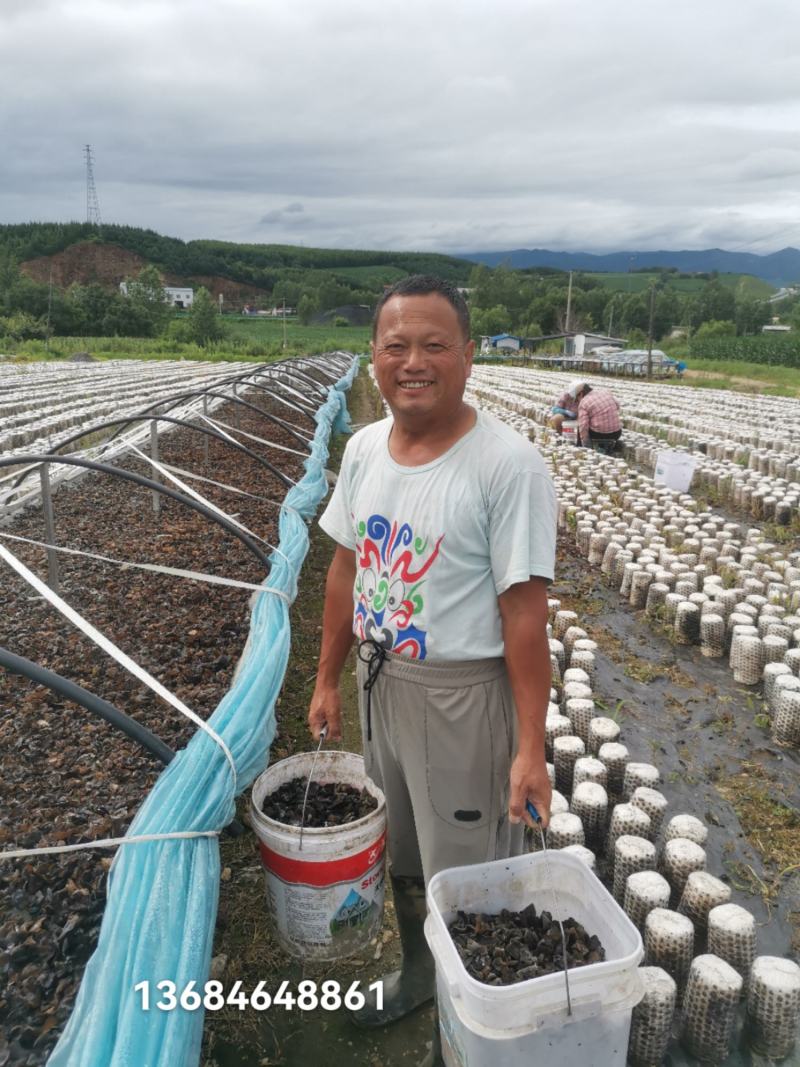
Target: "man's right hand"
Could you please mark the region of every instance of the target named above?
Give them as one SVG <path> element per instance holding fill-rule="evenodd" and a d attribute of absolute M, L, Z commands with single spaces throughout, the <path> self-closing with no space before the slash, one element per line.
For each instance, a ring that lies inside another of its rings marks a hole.
<path fill-rule="evenodd" d="M 311 700 L 308 718 L 309 727 L 314 739 L 318 740 L 323 726 L 328 725 L 327 741 L 342 741 L 341 700 L 338 686 L 321 685 L 318 681 Z"/>

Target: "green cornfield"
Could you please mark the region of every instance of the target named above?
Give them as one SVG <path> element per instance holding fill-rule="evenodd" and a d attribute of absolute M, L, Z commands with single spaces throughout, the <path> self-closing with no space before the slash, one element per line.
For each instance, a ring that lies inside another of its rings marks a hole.
<path fill-rule="evenodd" d="M 691 341 L 691 356 L 712 360 L 739 361 L 796 368 L 800 367 L 800 334 L 791 333 L 783 336 L 760 335 L 724 338 L 703 338 Z"/>

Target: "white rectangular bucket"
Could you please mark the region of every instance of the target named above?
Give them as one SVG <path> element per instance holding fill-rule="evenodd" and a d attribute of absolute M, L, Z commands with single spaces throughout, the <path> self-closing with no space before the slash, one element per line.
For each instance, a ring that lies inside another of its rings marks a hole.
<path fill-rule="evenodd" d="M 563 971 L 509 986 L 490 986 L 473 979 L 465 969 L 446 927 L 459 910 L 495 914 L 504 908 L 518 912 L 532 902 L 538 910 L 552 910 L 552 897 L 544 853 L 538 853 L 443 871 L 432 878 L 427 889 L 428 915 L 424 930 L 435 960 L 443 1055 L 446 1067 L 525 1067 L 540 1062 L 552 1067 L 625 1067 L 632 1010 L 644 994 L 637 967 L 644 953 L 640 935 L 621 908 L 581 859 L 555 850 L 548 854 L 558 908 L 557 919 L 575 918 L 592 934 L 596 934 L 605 948 L 606 961 L 573 969 L 569 972 L 572 1015 L 568 1015 Z"/>
<path fill-rule="evenodd" d="M 667 450 L 657 453 L 654 477 L 654 484 L 664 484 L 669 488 L 682 493 L 688 492 L 698 460 L 693 456 L 686 453 L 673 450 Z"/>

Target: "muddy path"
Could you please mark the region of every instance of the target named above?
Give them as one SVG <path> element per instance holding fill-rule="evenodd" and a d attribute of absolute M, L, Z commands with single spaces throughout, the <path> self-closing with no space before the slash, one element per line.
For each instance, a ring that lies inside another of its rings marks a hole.
<path fill-rule="evenodd" d="M 412 1067 L 424 1056 L 433 1025 L 431 1009 L 421 1010 L 409 1018 L 373 1032 L 359 1030 L 349 1021 L 346 1011 L 272 1009 L 264 1013 L 228 1009 L 206 1015 L 202 1067 L 298 1067 L 311 1063 L 319 1067 Z M 366 985 L 399 966 L 400 954 L 388 881 L 383 930 L 363 954 L 335 964 L 305 964 L 286 955 L 276 943 L 267 917 L 264 879 L 255 836 L 249 832 L 239 840 L 221 840 L 223 873 L 212 972 L 229 990 L 237 979 L 250 991 L 263 979 L 267 988 L 273 992 L 285 978 L 294 989 L 300 980 L 336 980 L 345 991 L 354 980 Z M 306 723 L 308 704 L 313 691 L 319 648 L 325 576 L 335 547 L 314 521 L 310 526 L 311 546 L 301 573 L 299 595 L 292 609 L 292 648 L 284 686 L 277 705 L 278 731 L 271 753 L 271 763 L 313 747 Z M 354 653 L 343 674 L 344 742 L 329 747 L 362 752 L 358 719 Z M 377 394 L 363 369 L 347 399 L 354 427 L 382 417 Z M 329 469 L 338 470 L 346 438 L 332 441 Z M 249 797 L 238 799 L 238 815 L 249 824 Z"/>
<path fill-rule="evenodd" d="M 796 958 L 800 953 L 800 771 L 800 753 L 774 744 L 762 717 L 761 688 L 736 684 L 726 659 L 703 658 L 698 647 L 675 644 L 668 630 L 660 629 L 641 611 L 634 611 L 577 552 L 566 537 L 560 545 L 558 577 L 551 593 L 579 614 L 580 622 L 600 647 L 595 685 L 596 698 L 619 723 L 632 759 L 655 763 L 662 775 L 661 789 L 669 800 L 668 816 L 685 812 L 702 819 L 708 826 L 708 870 L 732 885 L 733 900 L 752 911 L 758 924 L 758 953 Z"/>

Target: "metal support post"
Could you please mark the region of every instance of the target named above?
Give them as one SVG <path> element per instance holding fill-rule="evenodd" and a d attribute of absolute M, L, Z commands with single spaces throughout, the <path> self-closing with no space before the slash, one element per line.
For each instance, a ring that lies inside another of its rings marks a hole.
<path fill-rule="evenodd" d="M 656 289 L 654 284 L 650 292 L 649 322 L 648 331 L 648 346 L 647 375 L 648 379 L 652 379 L 652 358 L 654 326 L 655 302 Z"/>
<path fill-rule="evenodd" d="M 208 434 L 203 434 L 204 448 L 204 459 L 207 464 L 209 461 L 209 438 Z M 203 413 L 206 418 L 208 417 L 208 398 L 204 393 L 202 400 Z"/>
<path fill-rule="evenodd" d="M 150 428 L 150 443 L 151 459 L 155 462 L 159 462 L 158 435 L 156 420 L 152 420 Z M 154 490 L 152 496 L 153 511 L 155 515 L 160 515 L 161 499 L 161 494 Z M 161 476 L 154 467 L 151 472 L 150 476 L 154 481 L 161 482 Z"/>
<path fill-rule="evenodd" d="M 45 533 L 46 542 L 51 545 L 55 544 L 54 516 L 48 464 L 44 463 L 40 466 L 40 474 Z M 53 549 L 47 549 L 48 571 L 48 584 L 54 592 L 59 593 L 59 576 L 57 554 Z"/>

